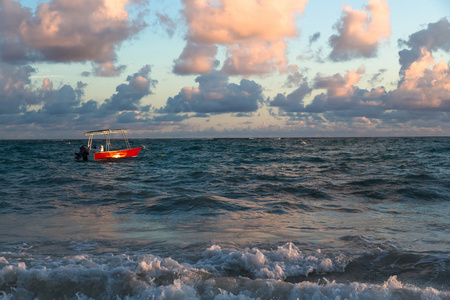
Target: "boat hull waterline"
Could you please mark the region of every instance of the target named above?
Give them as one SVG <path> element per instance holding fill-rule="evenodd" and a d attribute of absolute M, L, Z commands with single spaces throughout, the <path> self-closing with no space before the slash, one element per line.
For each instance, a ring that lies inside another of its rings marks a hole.
<path fill-rule="evenodd" d="M 138 156 L 139 153 L 142 148 L 143 147 L 139 147 L 135 148 L 122 150 L 107 151 L 99 152 L 94 152 L 94 160 L 100 160 L 113 159 L 130 157 L 134 157 Z"/>

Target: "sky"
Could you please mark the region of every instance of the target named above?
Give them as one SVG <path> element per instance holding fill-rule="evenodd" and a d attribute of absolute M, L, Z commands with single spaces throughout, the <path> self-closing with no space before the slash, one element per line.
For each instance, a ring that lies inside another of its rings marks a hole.
<path fill-rule="evenodd" d="M 130 137 L 155 138 L 263 137 L 441 136 L 450 136 L 450 0 L 444 0 L 282 0 L 22 0 L 0 0 L 0 139 L 84 138 L 83 132 L 111 128 L 130 128 Z"/>

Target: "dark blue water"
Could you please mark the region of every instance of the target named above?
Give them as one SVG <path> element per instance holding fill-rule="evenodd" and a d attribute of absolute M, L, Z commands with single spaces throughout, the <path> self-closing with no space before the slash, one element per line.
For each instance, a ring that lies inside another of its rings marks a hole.
<path fill-rule="evenodd" d="M 204 139 L 130 140 L 132 146 L 145 145 L 150 151 L 142 150 L 138 157 L 116 161 L 75 161 L 73 155 L 86 140 L 0 141 L 0 299 L 378 299 L 450 299 L 450 138 L 306 138 L 302 139 Z"/>

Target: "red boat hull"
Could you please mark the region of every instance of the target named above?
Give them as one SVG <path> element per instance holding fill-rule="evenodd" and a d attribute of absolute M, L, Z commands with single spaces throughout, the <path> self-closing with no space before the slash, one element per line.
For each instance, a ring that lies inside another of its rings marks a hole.
<path fill-rule="evenodd" d="M 129 157 L 136 157 L 139 153 L 142 148 L 143 147 L 139 147 L 137 148 L 122 150 L 111 151 L 99 152 L 95 152 L 94 155 L 94 160 L 115 159 Z"/>

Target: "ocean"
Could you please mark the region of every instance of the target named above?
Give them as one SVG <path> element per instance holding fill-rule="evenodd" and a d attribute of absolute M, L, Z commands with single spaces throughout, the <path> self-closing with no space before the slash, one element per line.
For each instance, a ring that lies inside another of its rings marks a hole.
<path fill-rule="evenodd" d="M 74 155 L 86 140 L 0 140 L 0 299 L 356 299 L 450 299 L 450 137 L 402 138 L 163 139 L 129 139 L 132 146 L 144 145 L 149 151 L 143 149 L 138 157 L 113 161 L 75 161 Z"/>

